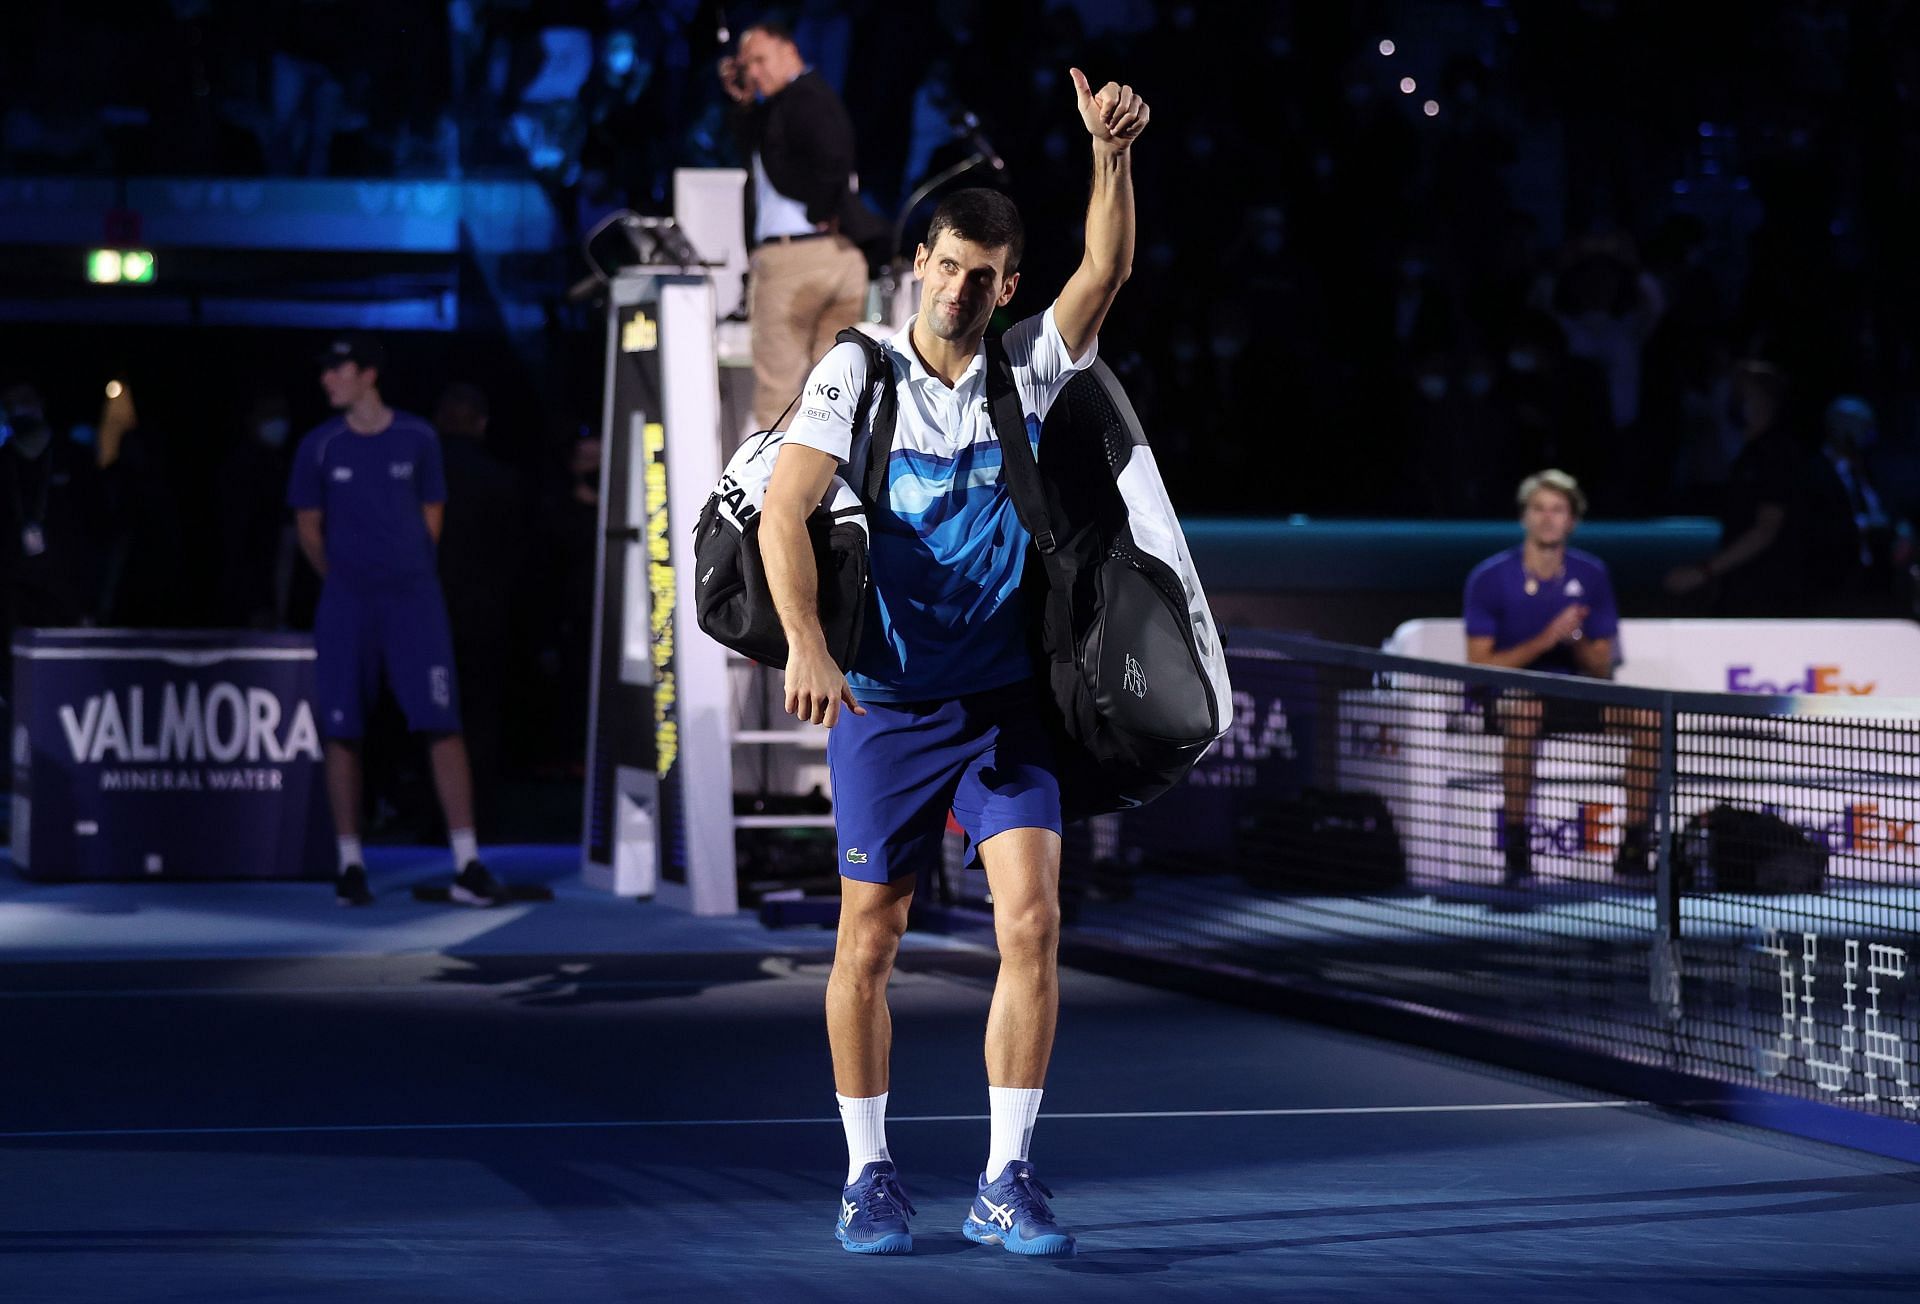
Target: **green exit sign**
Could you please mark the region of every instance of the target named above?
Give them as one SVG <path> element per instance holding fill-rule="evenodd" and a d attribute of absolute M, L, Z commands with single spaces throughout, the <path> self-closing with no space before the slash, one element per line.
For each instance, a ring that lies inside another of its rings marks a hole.
<path fill-rule="evenodd" d="M 155 279 L 155 258 L 150 250 L 138 250 L 96 249 L 89 252 L 87 259 L 87 275 L 89 281 L 97 284 L 150 283 Z"/>

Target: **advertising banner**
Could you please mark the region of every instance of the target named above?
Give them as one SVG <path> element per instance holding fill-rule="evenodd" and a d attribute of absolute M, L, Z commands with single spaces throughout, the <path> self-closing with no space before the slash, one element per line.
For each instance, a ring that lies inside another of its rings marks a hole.
<path fill-rule="evenodd" d="M 1782 696 L 1840 694 L 1855 696 L 1920 697 L 1920 625 L 1904 620 L 1779 620 L 1627 619 L 1620 622 L 1618 683 L 1677 691 L 1745 693 Z M 1384 649 L 1395 654 L 1455 663 L 1465 661 L 1465 632 L 1459 617 L 1410 620 L 1398 628 Z"/>
<path fill-rule="evenodd" d="M 1200 872 L 1234 848 L 1237 814 L 1254 803 L 1282 795 L 1297 795 L 1310 781 L 1321 685 L 1313 666 L 1240 654 L 1227 647 L 1232 684 L 1232 725 L 1179 785 L 1146 806 L 1121 815 L 1120 842 L 1129 855 L 1176 859 Z"/>
<path fill-rule="evenodd" d="M 1460 711 L 1461 693 L 1353 690 L 1340 694 L 1339 788 L 1379 794 L 1392 812 L 1415 881 L 1497 881 L 1502 873 L 1506 836 L 1499 736 L 1478 732 L 1479 714 Z M 1777 815 L 1826 852 L 1834 875 L 1864 882 L 1910 883 L 1920 862 L 1920 780 L 1860 777 L 1858 754 L 1841 745 L 1788 737 L 1746 744 L 1750 755 L 1723 755 L 1712 735 L 1682 738 L 1671 811 L 1676 828 L 1722 802 Z M 1526 825 L 1536 875 L 1608 881 L 1627 810 L 1618 741 L 1595 734 L 1542 739 Z M 1474 727 L 1453 731 L 1435 727 L 1438 721 Z"/>
<path fill-rule="evenodd" d="M 12 857 L 23 874 L 36 879 L 105 879 L 326 878 L 333 868 L 321 746 L 312 707 L 314 652 L 308 635 L 213 631 L 43 630 L 22 632 L 14 642 Z"/>

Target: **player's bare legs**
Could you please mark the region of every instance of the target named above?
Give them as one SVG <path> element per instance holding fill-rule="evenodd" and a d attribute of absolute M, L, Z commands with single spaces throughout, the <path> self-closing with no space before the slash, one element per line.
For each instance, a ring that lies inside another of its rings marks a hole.
<path fill-rule="evenodd" d="M 901 937 L 905 932 L 915 879 L 911 876 L 887 885 L 841 879 L 841 908 L 833 965 L 827 988 L 826 1011 L 836 1091 L 848 1098 L 872 1098 L 888 1092 L 891 1022 L 885 995 Z"/>
<path fill-rule="evenodd" d="M 1061 838 L 1049 829 L 1013 829 L 985 840 L 979 850 L 993 896 L 995 932 L 1000 964 L 988 1020 L 984 1049 L 990 1086 L 1036 1089 L 1044 1087 L 1057 1021 L 1059 994 L 1057 960 L 1060 931 L 1059 885 Z"/>

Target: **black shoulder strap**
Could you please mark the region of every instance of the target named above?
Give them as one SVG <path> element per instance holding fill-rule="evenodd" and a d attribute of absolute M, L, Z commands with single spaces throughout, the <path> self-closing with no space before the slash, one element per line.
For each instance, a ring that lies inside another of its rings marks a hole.
<path fill-rule="evenodd" d="M 849 327 L 837 333 L 836 343 L 853 343 L 863 351 L 867 365 L 867 373 L 856 400 L 852 430 L 855 437 L 863 424 L 868 424 L 872 437 L 861 496 L 870 505 L 880 503 L 886 487 L 886 468 L 897 416 L 897 399 L 891 366 L 879 341 L 857 328 Z"/>
<path fill-rule="evenodd" d="M 1010 362 L 998 335 L 986 339 L 987 357 L 986 390 L 990 412 L 1001 449 L 1003 467 L 1016 513 L 1043 555 L 1053 554 L 1057 543 L 1043 485 L 1028 434 Z"/>

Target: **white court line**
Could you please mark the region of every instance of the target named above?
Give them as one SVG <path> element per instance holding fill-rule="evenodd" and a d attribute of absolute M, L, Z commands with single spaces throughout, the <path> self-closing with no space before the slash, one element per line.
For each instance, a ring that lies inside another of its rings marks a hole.
<path fill-rule="evenodd" d="M 205 996 L 286 998 L 292 997 L 471 994 L 489 996 L 531 996 L 562 995 L 571 990 L 641 989 L 677 990 L 726 985 L 721 980 L 683 979 L 586 980 L 560 974 L 531 976 L 497 982 L 463 982 L 458 979 L 403 979 L 387 984 L 244 987 L 194 987 L 122 989 L 23 989 L 0 991 L 0 1001 L 174 998 L 195 998 Z M 505 917 L 495 912 L 491 918 L 498 920 Z"/>
<path fill-rule="evenodd" d="M 568 1130 L 840 1125 L 839 1117 L 791 1117 L 752 1119 L 685 1119 L 542 1122 L 451 1123 L 57 1130 L 0 1132 L 0 1140 L 331 1134 L 338 1133 L 474 1132 Z M 1084 1120 L 1144 1120 L 1193 1118 L 1299 1117 L 1479 1113 L 1633 1108 L 1648 1102 L 1620 1100 L 1341 1107 L 1152 1111 L 1046 1112 L 1047 1121 Z M 888 1124 L 990 1121 L 988 1113 L 891 1117 Z"/>
<path fill-rule="evenodd" d="M 312 648 L 217 648 L 213 649 L 151 648 L 130 649 L 91 646 L 82 648 L 20 648 L 13 655 L 30 660 L 61 661 L 150 661 L 157 660 L 186 667 L 203 668 L 231 661 L 316 661 L 318 653 Z"/>

